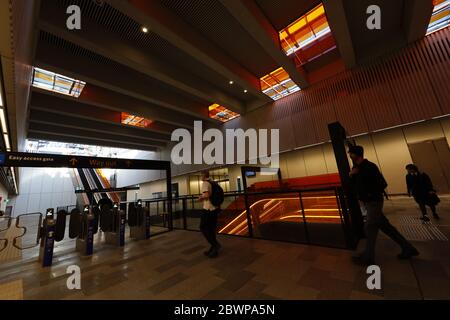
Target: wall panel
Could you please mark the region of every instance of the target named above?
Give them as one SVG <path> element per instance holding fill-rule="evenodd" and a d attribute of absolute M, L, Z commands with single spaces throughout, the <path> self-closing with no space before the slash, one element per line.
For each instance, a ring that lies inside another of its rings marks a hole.
<path fill-rule="evenodd" d="M 450 27 L 420 40 L 392 54 L 387 55 L 368 65 L 346 71 L 284 98 L 241 116 L 238 120 L 228 123 L 226 127 L 235 127 L 256 125 L 256 128 L 275 122 L 284 128 L 285 121 L 276 122 L 281 119 L 291 119 L 295 144 L 294 148 L 329 141 L 327 127 L 328 123 L 338 120 L 343 124 L 350 135 L 355 135 L 439 116 L 450 114 L 450 91 L 447 86 L 450 81 Z M 287 151 L 292 147 L 289 140 L 280 151 Z"/>
<path fill-rule="evenodd" d="M 412 163 L 412 161 L 403 133 L 401 129 L 393 129 L 395 130 L 390 130 L 373 135 L 373 139 L 374 145 L 381 169 L 389 185 L 387 189 L 389 193 L 405 193 L 406 188 L 405 183 L 405 173 L 406 175 L 405 167 L 407 164 Z"/>
<path fill-rule="evenodd" d="M 306 172 L 308 176 L 327 174 L 327 170 L 323 150 L 321 145 L 317 146 L 303 150 L 306 168 Z"/>

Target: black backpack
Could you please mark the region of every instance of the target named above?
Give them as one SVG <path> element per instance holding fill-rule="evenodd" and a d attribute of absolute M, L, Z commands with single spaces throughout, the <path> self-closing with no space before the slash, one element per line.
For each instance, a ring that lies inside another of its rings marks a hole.
<path fill-rule="evenodd" d="M 224 201 L 224 192 L 222 188 L 217 182 L 209 180 L 210 183 L 212 188 L 212 191 L 210 197 L 211 204 L 216 207 L 220 207 L 220 206 Z"/>

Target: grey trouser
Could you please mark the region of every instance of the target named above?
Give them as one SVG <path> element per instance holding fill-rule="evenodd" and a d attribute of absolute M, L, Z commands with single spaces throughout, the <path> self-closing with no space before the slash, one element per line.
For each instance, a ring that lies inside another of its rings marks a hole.
<path fill-rule="evenodd" d="M 367 240 L 366 249 L 364 253 L 365 258 L 372 260 L 375 260 L 375 247 L 379 229 L 393 240 L 404 250 L 411 248 L 412 246 L 399 232 L 395 227 L 391 225 L 389 221 L 383 213 L 383 206 L 384 200 L 377 201 L 363 202 L 363 205 L 367 211 L 367 218 L 365 225 L 365 229 Z"/>

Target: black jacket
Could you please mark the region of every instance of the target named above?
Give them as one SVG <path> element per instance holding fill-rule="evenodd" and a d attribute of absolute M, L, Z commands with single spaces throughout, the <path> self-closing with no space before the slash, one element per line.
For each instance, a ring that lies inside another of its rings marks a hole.
<path fill-rule="evenodd" d="M 413 175 L 409 174 L 406 175 L 406 181 L 408 192 L 408 194 L 412 194 L 416 200 L 423 200 L 427 199 L 429 192 L 434 190 L 431 180 L 427 174 L 419 172 L 417 175 Z"/>
<path fill-rule="evenodd" d="M 366 159 L 364 159 L 361 164 L 353 166 L 359 169 L 357 174 L 352 175 L 351 179 L 351 183 L 354 190 L 359 200 L 364 202 L 375 201 L 379 201 L 383 200 L 384 191 L 387 186 L 386 181 L 376 165 Z"/>

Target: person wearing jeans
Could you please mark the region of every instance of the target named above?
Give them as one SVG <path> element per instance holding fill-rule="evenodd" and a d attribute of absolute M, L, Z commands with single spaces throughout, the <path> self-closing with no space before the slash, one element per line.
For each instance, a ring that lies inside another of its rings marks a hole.
<path fill-rule="evenodd" d="M 351 182 L 360 203 L 367 213 L 365 225 L 365 231 L 367 239 L 366 246 L 364 253 L 358 257 L 354 257 L 354 262 L 363 265 L 375 265 L 375 251 L 377 235 L 379 230 L 383 232 L 398 244 L 402 250 L 398 257 L 400 259 L 408 259 L 419 254 L 416 248 L 401 235 L 399 231 L 392 225 L 383 213 L 384 197 L 384 191 L 387 186 L 387 183 L 376 165 L 364 158 L 364 149 L 360 146 L 351 146 L 349 149 L 350 158 L 353 160 L 354 166 L 350 173 Z"/>
<path fill-rule="evenodd" d="M 212 258 L 217 257 L 219 251 L 221 247 L 220 243 L 216 240 L 217 218 L 221 208 L 215 206 L 211 203 L 210 199 L 212 192 L 212 184 L 211 184 L 208 171 L 202 172 L 202 194 L 198 200 L 203 202 L 203 209 L 201 217 L 200 226 L 200 230 L 210 245 L 210 249 L 204 252 L 205 255 Z"/>

